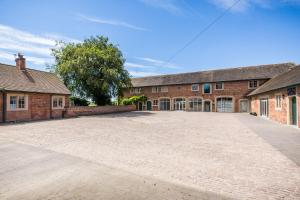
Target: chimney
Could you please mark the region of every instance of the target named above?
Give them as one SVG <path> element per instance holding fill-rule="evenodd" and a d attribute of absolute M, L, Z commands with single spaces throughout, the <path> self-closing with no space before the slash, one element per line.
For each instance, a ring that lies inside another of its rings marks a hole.
<path fill-rule="evenodd" d="M 16 66 L 18 69 L 23 71 L 26 70 L 26 60 L 21 53 L 18 53 L 17 56 L 16 60 L 15 58 L 16 64 Z"/>

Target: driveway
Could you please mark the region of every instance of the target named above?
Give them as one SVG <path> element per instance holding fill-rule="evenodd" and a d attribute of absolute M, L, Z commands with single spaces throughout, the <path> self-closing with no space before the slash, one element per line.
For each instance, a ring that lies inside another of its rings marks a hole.
<path fill-rule="evenodd" d="M 300 170 L 299 163 L 300 151 L 296 152 L 300 143 L 300 130 L 271 122 L 245 114 L 200 113 L 184 112 L 133 112 L 128 113 L 83 117 L 71 119 L 28 123 L 4 126 L 0 127 L 0 199 L 111 199 L 115 200 L 124 199 L 222 199 L 300 199 Z"/>

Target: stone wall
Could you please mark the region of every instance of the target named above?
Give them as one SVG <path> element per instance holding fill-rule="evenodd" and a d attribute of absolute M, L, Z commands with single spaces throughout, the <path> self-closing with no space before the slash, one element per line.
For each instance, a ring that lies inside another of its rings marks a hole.
<path fill-rule="evenodd" d="M 137 110 L 135 105 L 125 105 L 123 106 L 96 106 L 98 107 L 81 106 L 69 107 L 66 111 L 65 117 L 72 117 L 88 115 L 96 115 L 109 113 L 128 112 Z"/>

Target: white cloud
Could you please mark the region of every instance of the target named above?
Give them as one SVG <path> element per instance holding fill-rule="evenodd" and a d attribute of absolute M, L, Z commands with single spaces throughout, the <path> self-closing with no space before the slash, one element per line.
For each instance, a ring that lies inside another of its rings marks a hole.
<path fill-rule="evenodd" d="M 20 52 L 24 54 L 28 62 L 38 65 L 42 65 L 48 63 L 52 63 L 53 59 L 51 56 L 51 50 L 55 45 L 57 40 L 62 40 L 68 42 L 81 42 L 78 40 L 62 36 L 58 34 L 48 34 L 50 33 L 39 35 L 24 31 L 8 26 L 0 24 L 0 58 L 5 60 L 12 61 L 14 60 L 14 54 Z"/>
<path fill-rule="evenodd" d="M 102 24 L 104 24 L 116 26 L 123 27 L 136 30 L 143 31 L 147 31 L 147 29 L 142 27 L 136 26 L 126 22 L 114 20 L 103 19 L 92 17 L 87 16 L 80 14 L 77 15 L 77 16 L 84 20 L 91 22 Z"/>
<path fill-rule="evenodd" d="M 135 68 L 146 69 L 153 68 L 153 67 L 141 64 L 135 63 L 127 62 L 123 65 L 126 67 L 131 68 Z"/>
<path fill-rule="evenodd" d="M 177 65 L 173 63 L 168 63 L 165 61 L 160 60 L 147 57 L 136 57 L 136 59 L 146 62 L 148 65 L 162 68 L 176 69 L 180 69 L 181 68 Z"/>

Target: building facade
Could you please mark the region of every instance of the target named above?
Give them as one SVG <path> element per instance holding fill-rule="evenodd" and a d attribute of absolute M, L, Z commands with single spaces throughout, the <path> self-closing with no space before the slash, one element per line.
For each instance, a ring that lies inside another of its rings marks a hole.
<path fill-rule="evenodd" d="M 70 91 L 66 87 L 55 74 L 26 68 L 26 60 L 22 55 L 18 54 L 18 58 L 16 60 L 16 66 L 4 65 L 6 64 L 0 64 L 0 123 L 21 121 L 42 120 L 54 118 L 59 118 L 63 117 L 65 109 L 68 108 Z"/>
<path fill-rule="evenodd" d="M 137 106 L 138 110 L 167 111 L 165 110 L 186 111 L 221 112 L 251 112 L 251 99 L 248 95 L 274 77 L 286 72 L 296 65 L 292 63 L 282 63 L 284 64 L 267 65 L 215 70 L 199 72 L 188 73 L 169 75 L 156 76 L 132 79 L 132 83 L 133 87 L 126 90 L 124 94 L 127 97 L 138 95 L 144 95 L 148 98 L 147 102 L 139 102 Z"/>
<path fill-rule="evenodd" d="M 291 70 L 276 77 L 272 79 L 265 84 L 248 95 L 251 100 L 251 110 L 259 116 L 273 120 L 278 122 L 284 124 L 295 126 L 300 128 L 300 65 Z"/>

